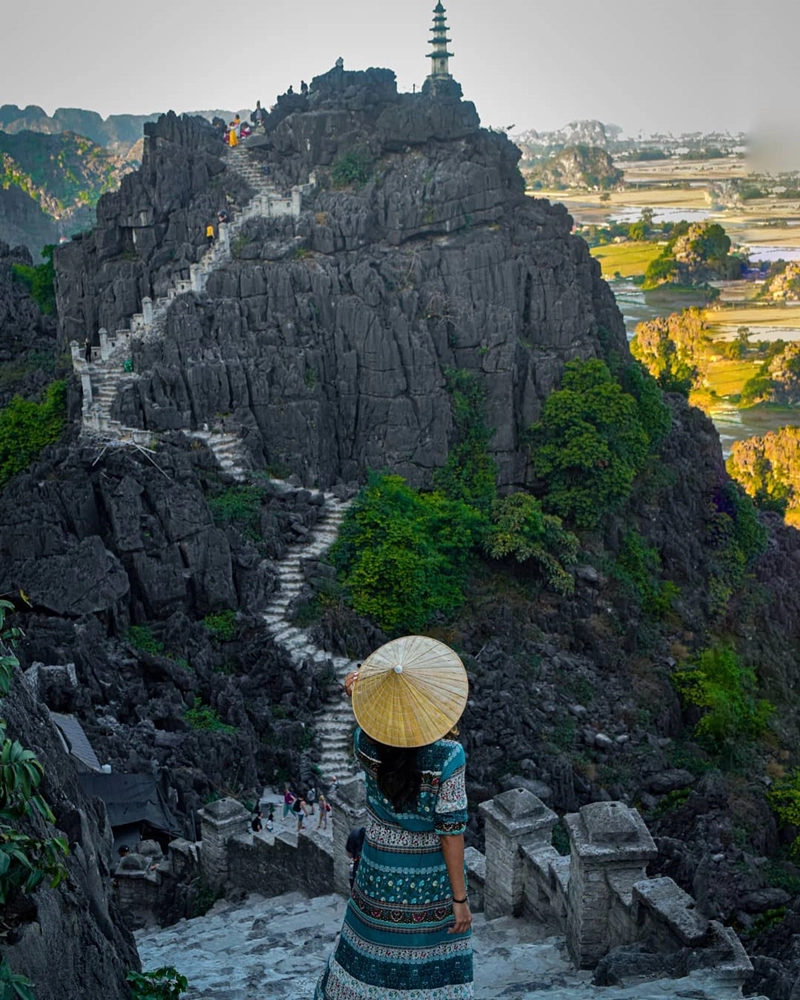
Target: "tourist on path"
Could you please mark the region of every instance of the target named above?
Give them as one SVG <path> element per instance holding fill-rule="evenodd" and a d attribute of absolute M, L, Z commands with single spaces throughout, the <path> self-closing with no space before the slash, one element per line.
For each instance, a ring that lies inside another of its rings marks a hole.
<path fill-rule="evenodd" d="M 254 833 L 262 832 L 262 810 L 257 806 L 254 810 L 251 822 L 251 828 Z"/>
<path fill-rule="evenodd" d="M 266 828 L 269 833 L 273 832 L 274 828 L 274 810 L 271 804 L 269 807 L 267 819 L 266 824 Z"/>
<path fill-rule="evenodd" d="M 316 797 L 316 790 L 312 785 L 308 790 L 305 800 L 309 808 L 310 815 L 314 815 L 314 809 Z"/>
<path fill-rule="evenodd" d="M 233 123 L 229 124 L 228 138 L 228 142 L 230 147 L 234 147 L 238 145 L 238 127 Z"/>
<path fill-rule="evenodd" d="M 206 236 L 207 244 L 209 248 L 213 245 L 215 238 L 215 233 L 213 224 L 208 224 L 206 228 Z"/>
<path fill-rule="evenodd" d="M 302 797 L 297 797 L 293 803 L 292 808 L 297 818 L 297 833 L 298 833 L 305 829 L 304 824 L 304 820 L 308 813 L 306 804 Z"/>
<path fill-rule="evenodd" d="M 328 815 L 331 811 L 331 807 L 328 803 L 324 795 L 320 795 L 319 802 L 319 817 L 317 826 L 317 830 L 323 829 L 327 829 Z"/>
<path fill-rule="evenodd" d="M 87 338 L 86 336 L 84 346 L 84 354 L 86 363 L 91 363 L 92 359 L 91 346 L 91 342 L 88 336 Z"/>
<path fill-rule="evenodd" d="M 473 997 L 472 920 L 467 894 L 464 854 L 464 833 L 468 817 L 465 784 L 465 754 L 452 734 L 466 704 L 468 689 L 467 675 L 458 656 L 445 645 L 427 637 L 412 636 L 392 641 L 375 652 L 344 681 L 359 726 L 354 735 L 355 755 L 366 776 L 366 837 L 340 937 L 315 990 L 315 1000 L 387 998 L 398 1000 L 469 1000 Z"/>
<path fill-rule="evenodd" d="M 289 785 L 285 784 L 284 788 L 283 805 L 283 818 L 285 819 L 292 809 L 292 806 L 295 800 L 295 797 L 291 791 Z"/>

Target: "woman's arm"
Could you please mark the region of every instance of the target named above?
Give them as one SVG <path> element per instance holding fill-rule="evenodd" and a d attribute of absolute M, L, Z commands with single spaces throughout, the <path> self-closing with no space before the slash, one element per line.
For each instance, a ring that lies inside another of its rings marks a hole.
<path fill-rule="evenodd" d="M 462 833 L 457 835 L 440 835 L 441 848 L 448 874 L 453 898 L 453 910 L 455 918 L 455 923 L 448 933 L 462 933 L 470 929 L 472 921 L 472 915 L 466 898 L 467 894 L 464 870 L 464 837 Z M 455 900 L 465 900 L 461 903 L 454 902 Z"/>

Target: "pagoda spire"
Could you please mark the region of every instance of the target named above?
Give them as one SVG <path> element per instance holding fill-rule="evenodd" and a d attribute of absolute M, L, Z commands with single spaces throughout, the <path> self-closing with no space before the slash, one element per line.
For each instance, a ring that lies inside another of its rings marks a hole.
<path fill-rule="evenodd" d="M 428 55 L 432 62 L 430 80 L 452 79 L 449 69 L 449 60 L 454 54 L 448 51 L 447 46 L 451 39 L 447 37 L 446 12 L 440 0 L 434 9 L 431 44 L 434 50 Z"/>

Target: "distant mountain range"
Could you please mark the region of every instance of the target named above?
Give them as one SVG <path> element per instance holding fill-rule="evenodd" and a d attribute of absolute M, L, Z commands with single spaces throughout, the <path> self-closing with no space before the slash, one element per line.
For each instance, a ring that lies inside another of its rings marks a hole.
<path fill-rule="evenodd" d="M 143 145 L 143 124 L 159 119 L 160 112 L 147 115 L 111 115 L 104 119 L 95 111 L 61 107 L 50 116 L 40 106 L 30 105 L 24 108 L 7 104 L 0 106 L 0 240 L 13 245 L 25 245 L 37 258 L 43 246 L 94 225 L 96 204 L 102 194 L 116 188 L 124 175 L 140 165 Z M 234 112 L 222 109 L 190 112 L 210 119 L 217 116 L 230 120 Z"/>

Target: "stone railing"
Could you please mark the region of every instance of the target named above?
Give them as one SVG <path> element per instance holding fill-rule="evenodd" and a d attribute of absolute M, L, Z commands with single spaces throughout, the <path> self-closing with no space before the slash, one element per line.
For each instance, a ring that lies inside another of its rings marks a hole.
<path fill-rule="evenodd" d="M 735 932 L 697 913 L 694 900 L 669 877 L 647 878 L 646 865 L 658 855 L 655 844 L 638 812 L 619 802 L 593 803 L 564 818 L 570 841 L 570 856 L 561 856 L 552 845 L 552 830 L 559 817 L 527 789 L 512 789 L 479 806 L 485 822 L 485 855 L 468 847 L 466 860 L 472 909 L 490 919 L 513 916 L 534 921 L 565 937 L 571 958 L 578 968 L 594 968 L 612 949 L 641 942 L 661 954 L 682 952 L 694 973 L 706 970 L 717 1000 L 741 996 L 741 985 L 753 969 Z M 365 824 L 366 810 L 363 779 L 359 776 L 342 783 L 333 797 L 332 840 L 286 832 L 267 837 L 250 832 L 249 815 L 241 804 L 229 798 L 210 804 L 201 811 L 202 840 L 199 846 L 178 842 L 175 863 L 185 873 L 189 847 L 200 848 L 200 867 L 205 884 L 218 891 L 230 886 L 271 896 L 298 889 L 313 897 L 332 891 L 349 896 L 349 864 L 344 845 L 351 829 Z M 121 899 L 136 898 L 140 907 L 143 893 L 156 894 L 153 871 L 135 870 L 132 863 L 130 874 L 118 869 L 117 880 L 134 877 L 140 885 L 121 893 Z"/>

